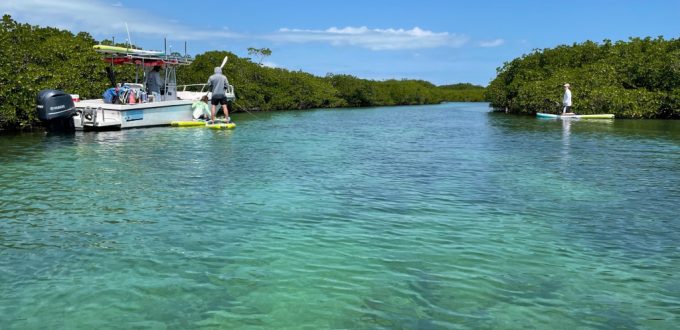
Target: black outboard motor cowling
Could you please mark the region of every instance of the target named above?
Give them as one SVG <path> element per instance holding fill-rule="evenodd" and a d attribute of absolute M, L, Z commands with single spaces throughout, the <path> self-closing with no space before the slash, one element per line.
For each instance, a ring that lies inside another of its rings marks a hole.
<path fill-rule="evenodd" d="M 46 127 L 51 131 L 73 131 L 74 129 L 73 117 L 75 113 L 75 106 L 73 101 L 71 95 L 59 90 L 51 90 L 43 90 L 38 93 L 36 100 L 37 103 L 36 108 L 37 115 L 40 120 L 45 123 Z"/>

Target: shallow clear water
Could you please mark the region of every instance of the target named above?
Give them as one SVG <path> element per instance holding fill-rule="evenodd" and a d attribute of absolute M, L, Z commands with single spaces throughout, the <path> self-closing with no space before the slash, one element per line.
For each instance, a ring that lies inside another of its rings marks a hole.
<path fill-rule="evenodd" d="M 57 136 L 40 133 L 0 137 L 0 327 L 9 329 L 138 328 L 163 329 L 217 328 L 474 329 L 517 329 L 678 328 L 680 318 L 680 121 L 555 121 L 490 113 L 485 103 L 452 103 L 434 106 L 307 111 L 235 116 L 239 127 L 232 131 L 215 131 L 198 128 L 157 128 Z"/>

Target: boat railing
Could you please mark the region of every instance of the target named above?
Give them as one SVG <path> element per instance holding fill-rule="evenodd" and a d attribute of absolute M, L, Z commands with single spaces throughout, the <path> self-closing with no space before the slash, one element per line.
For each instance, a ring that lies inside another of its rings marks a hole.
<path fill-rule="evenodd" d="M 202 93 L 206 92 L 206 88 L 207 84 L 189 84 L 185 85 L 178 85 L 177 87 L 177 91 L 180 92 L 195 92 Z M 230 84 L 227 84 L 225 91 L 225 95 L 230 99 L 235 97 L 234 90 L 234 86 Z"/>
<path fill-rule="evenodd" d="M 234 96 L 234 89 L 233 85 L 227 84 L 225 91 L 225 95 L 226 94 L 228 98 L 233 98 Z"/>
<path fill-rule="evenodd" d="M 182 91 L 183 92 L 187 91 L 194 92 L 203 92 L 206 85 L 208 84 L 188 84 L 186 85 L 178 85 L 177 87 L 178 91 Z M 201 87 L 200 90 L 195 90 L 199 88 L 197 87 Z"/>

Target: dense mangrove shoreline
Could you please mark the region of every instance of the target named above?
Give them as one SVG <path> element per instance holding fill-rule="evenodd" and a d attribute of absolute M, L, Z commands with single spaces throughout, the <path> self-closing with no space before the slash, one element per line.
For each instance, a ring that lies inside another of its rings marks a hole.
<path fill-rule="evenodd" d="M 236 88 L 237 99 L 230 107 L 236 111 L 269 111 L 302 109 L 435 104 L 445 101 L 484 101 L 484 87 L 465 83 L 440 86 L 421 80 L 392 80 L 378 81 L 362 79 L 354 76 L 329 74 L 322 78 L 305 72 L 265 67 L 249 58 L 243 58 L 227 51 L 210 51 L 196 56 L 192 64 L 178 70 L 177 80 L 179 85 L 203 83 L 225 56 L 230 58 L 223 71 Z M 0 24 L 0 56 L 4 59 L 0 63 L 0 85 L 5 86 L 0 92 L 0 129 L 7 131 L 29 129 L 38 125 L 34 110 L 36 94 L 43 89 L 57 89 L 79 95 L 83 99 L 101 98 L 102 93 L 111 85 L 105 70 L 107 65 L 91 47 L 97 44 L 113 44 L 110 40 L 95 40 L 88 32 L 73 33 L 55 28 L 35 26 L 14 21 L 9 15 L 4 15 Z M 122 66 L 116 70 L 116 82 L 134 82 L 135 74 L 133 66 Z"/>
<path fill-rule="evenodd" d="M 657 38 L 632 38 L 628 41 L 612 42 L 606 39 L 601 43 L 589 41 L 569 46 L 564 45 L 553 48 L 538 50 L 505 63 L 498 71 L 497 76 L 486 89 L 486 98 L 497 111 L 521 114 L 534 114 L 538 112 L 555 112 L 559 106 L 563 91 L 562 84 L 571 83 L 574 112 L 585 114 L 608 113 L 615 114 L 617 118 L 680 119 L 680 39 L 665 40 L 662 36 Z"/>

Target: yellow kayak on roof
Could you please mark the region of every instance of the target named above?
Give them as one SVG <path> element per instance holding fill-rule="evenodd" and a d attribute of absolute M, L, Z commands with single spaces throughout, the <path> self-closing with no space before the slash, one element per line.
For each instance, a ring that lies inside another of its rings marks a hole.
<path fill-rule="evenodd" d="M 106 45 L 94 45 L 92 48 L 101 53 L 120 54 L 146 55 L 149 56 L 162 56 L 166 53 L 159 51 L 145 50 L 139 49 L 135 49 L 127 47 L 121 47 Z"/>

